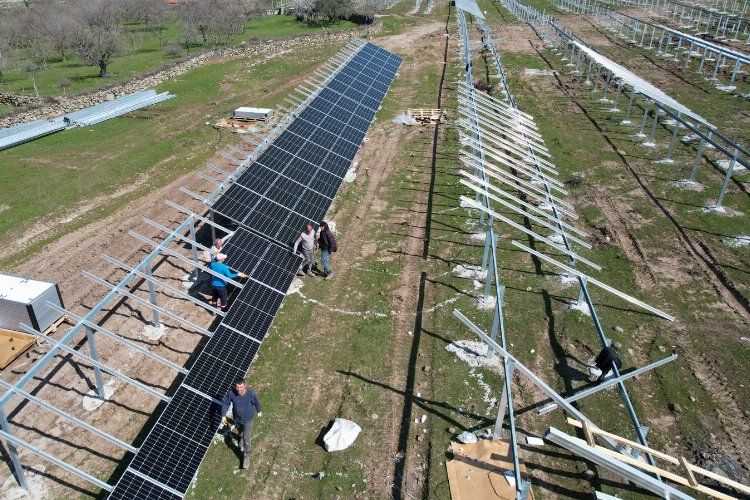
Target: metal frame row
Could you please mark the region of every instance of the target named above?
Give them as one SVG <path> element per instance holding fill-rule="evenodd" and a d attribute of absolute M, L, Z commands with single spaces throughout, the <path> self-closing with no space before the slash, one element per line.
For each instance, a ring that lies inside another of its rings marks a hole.
<path fill-rule="evenodd" d="M 733 140 L 722 134 L 716 127 L 651 85 L 623 67 L 594 50 L 572 31 L 562 28 L 554 18 L 529 6 L 518 0 L 502 0 L 503 5 L 517 17 L 531 26 L 548 46 L 552 47 L 576 74 L 585 74 L 585 83 L 592 85 L 592 94 L 602 89 L 602 102 L 612 102 L 607 99 L 610 89 L 614 89 L 612 112 L 621 112 L 618 106 L 622 95 L 630 93 L 624 118 L 620 123 L 624 125 L 631 124 L 631 113 L 636 103 L 644 110 L 637 137 L 646 138 L 642 145 L 649 147 L 656 146 L 656 133 L 659 123 L 670 132 L 670 141 L 667 155 L 659 162 L 671 164 L 680 133 L 691 134 L 698 138 L 695 157 L 686 181 L 695 182 L 697 172 L 707 148 L 711 148 L 722 154 L 728 162 L 723 181 L 715 202 L 707 207 L 718 213 L 724 213 L 723 202 L 737 164 L 750 169 L 750 152 Z M 649 135 L 644 132 L 651 116 Z M 718 164 L 706 158 L 716 169 Z"/>
<path fill-rule="evenodd" d="M 189 301 L 221 317 L 224 312 L 155 277 L 153 271 L 156 259 L 164 258 L 175 259 L 191 267 L 191 280 L 196 280 L 199 273 L 218 274 L 199 261 L 198 250 L 209 250 L 196 241 L 196 225 L 201 224 L 209 225 L 214 239 L 218 230 L 231 235 L 231 230 L 214 222 L 212 217 L 205 217 L 169 200 L 164 200 L 167 205 L 185 215 L 185 219 L 172 230 L 145 217 L 144 221 L 166 235 L 161 241 L 156 241 L 132 231 L 128 233 L 151 250 L 138 264 L 132 266 L 106 255 L 101 256 L 128 274 L 115 285 L 86 271 L 81 273 L 97 284 L 109 289 L 109 293 L 82 316 L 48 302 L 47 306 L 68 317 L 76 323 L 58 341 L 28 325 L 20 324 L 22 329 L 49 343 L 51 347 L 13 384 L 0 382 L 5 392 L 0 398 L 0 435 L 7 443 L 11 468 L 21 487 L 28 490 L 29 486 L 19 455 L 18 447 L 23 448 L 106 491 L 111 491 L 113 486 L 83 470 L 53 456 L 34 444 L 13 435 L 8 417 L 7 407 L 16 396 L 32 402 L 130 453 L 137 453 L 137 448 L 85 422 L 68 411 L 63 410 L 33 395 L 44 382 L 31 392 L 23 389 L 61 354 L 68 354 L 92 366 L 97 397 L 106 400 L 103 372 L 141 390 L 151 396 L 168 403 L 171 398 L 102 361 L 98 354 L 97 338 L 102 336 L 115 341 L 181 374 L 188 374 L 188 370 L 154 353 L 135 342 L 98 324 L 97 317 L 119 299 L 128 299 L 151 310 L 151 325 L 157 327 L 162 324 L 161 317 L 165 316 L 188 329 L 210 338 L 213 332 L 157 304 L 157 289 L 168 293 L 167 297 Z M 322 89 L 367 42 L 356 40 L 348 44 L 317 71 L 319 80 L 307 84 L 315 86 L 311 90 L 301 86 L 296 90 L 307 97 L 301 100 L 291 110 L 278 106 L 285 115 L 272 127 L 267 127 L 262 130 L 266 135 L 253 134 L 254 139 L 244 138 L 255 147 L 249 154 L 241 149 L 230 146 L 231 153 L 223 153 L 240 164 L 233 173 L 226 173 L 214 165 L 208 164 L 208 168 L 227 177 L 220 182 L 202 174 L 198 176 L 219 185 L 207 199 L 184 188 L 181 191 L 208 204 L 249 165 Z M 89 356 L 71 346 L 80 333 L 85 333 Z M 149 299 L 136 295 L 133 286 L 138 280 L 146 280 Z M 190 245 L 190 256 L 171 248 L 170 244 Z M 240 290 L 245 285 L 232 279 L 225 279 Z M 232 154 L 238 154 L 246 158 L 237 158 Z M 172 490 L 161 485 L 167 492 Z"/>
<path fill-rule="evenodd" d="M 505 288 L 499 281 L 496 237 L 493 223 L 499 221 L 551 247 L 553 251 L 567 256 L 570 265 L 564 265 L 551 257 L 511 240 L 513 246 L 556 266 L 577 280 L 580 288 L 577 305 L 587 304 L 602 345 L 609 346 L 588 289 L 589 284 L 598 286 L 656 315 L 672 321 L 671 316 L 615 289 L 575 269 L 576 262 L 580 262 L 598 270 L 602 268 L 580 256 L 572 244 L 592 248 L 585 240 L 586 234 L 563 219 L 576 217 L 571 205 L 560 198 L 566 192 L 556 178 L 557 170 L 531 116 L 519 110 L 509 90 L 503 69 L 488 27 L 481 19 L 477 20 L 484 48 L 490 53 L 505 95 L 502 101 L 474 90 L 471 54 L 472 47 L 464 12 L 457 10 L 460 35 L 459 47 L 465 70 L 465 81 L 458 84 L 459 121 L 459 139 L 464 148 L 459 158 L 472 172 L 462 170 L 460 183 L 474 192 L 473 199 L 462 195 L 461 206 L 479 211 L 479 229 L 485 232 L 485 245 L 481 269 L 486 273 L 484 296 L 486 300 L 494 282 L 495 304 L 491 329 L 485 336 L 491 351 L 507 350 L 507 334 L 503 320 L 503 303 Z M 519 365 L 511 358 L 505 356 L 503 366 L 504 383 L 493 437 L 500 440 L 506 412 L 509 418 L 510 444 L 516 479 L 516 495 L 518 499 L 526 498 L 530 484 L 521 477 L 517 452 L 517 443 L 511 391 L 513 371 Z M 640 442 L 645 443 L 646 429 L 640 425 L 623 382 L 633 375 L 621 375 L 615 368 L 613 377 L 606 384 L 586 390 L 563 400 L 567 410 L 571 408 L 569 403 L 613 385 L 618 386 Z M 552 230 L 552 235 L 544 236 L 493 209 L 492 204 L 498 204 L 529 220 L 535 226 Z M 673 360 L 677 356 L 671 356 L 635 371 L 641 373 Z M 479 330 L 457 310 L 456 315 L 477 334 Z M 558 399 L 552 398 L 559 405 L 546 408 L 544 413 L 560 405 Z M 609 445 L 622 451 L 614 442 Z"/>

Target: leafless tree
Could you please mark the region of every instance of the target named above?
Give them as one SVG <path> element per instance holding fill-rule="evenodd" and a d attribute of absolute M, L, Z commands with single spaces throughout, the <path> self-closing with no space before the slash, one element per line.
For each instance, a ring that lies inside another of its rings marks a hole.
<path fill-rule="evenodd" d="M 122 50 L 123 43 L 122 24 L 122 12 L 115 0 L 79 0 L 72 5 L 74 15 L 80 22 L 80 27 L 76 34 L 75 48 L 76 52 L 83 60 L 92 65 L 98 65 L 100 69 L 99 76 L 103 77 L 107 75 L 107 68 L 112 58 Z"/>
<path fill-rule="evenodd" d="M 310 21 L 314 19 L 314 12 L 315 0 L 292 0 L 292 7 L 297 17 L 305 21 Z"/>
<path fill-rule="evenodd" d="M 77 19 L 72 16 L 69 11 L 59 4 L 46 4 L 39 8 L 39 24 L 37 28 L 39 36 L 46 38 L 54 50 L 60 57 L 62 61 L 66 61 L 66 50 L 70 49 L 74 45 L 75 39 L 75 34 L 79 27 L 79 23 Z"/>
<path fill-rule="evenodd" d="M 235 35 L 241 33 L 244 29 L 246 19 L 244 9 L 236 1 L 228 0 L 189 0 L 181 4 L 180 17 L 183 26 L 186 43 L 192 40 L 201 42 L 205 47 L 209 42 L 218 43 L 226 43 Z"/>

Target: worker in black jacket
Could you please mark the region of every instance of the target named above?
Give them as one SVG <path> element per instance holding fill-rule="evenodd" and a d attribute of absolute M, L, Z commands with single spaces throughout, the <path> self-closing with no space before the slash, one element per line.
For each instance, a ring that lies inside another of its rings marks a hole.
<path fill-rule="evenodd" d="M 335 238 L 327 223 L 325 221 L 320 223 L 320 232 L 318 241 L 318 245 L 321 250 L 321 260 L 325 272 L 324 279 L 328 280 L 331 279 L 334 274 L 330 267 L 329 259 L 330 254 L 337 251 L 337 246 Z"/>
<path fill-rule="evenodd" d="M 606 346 L 602 350 L 596 358 L 595 363 L 596 367 L 602 372 L 597 380 L 597 384 L 602 383 L 607 374 L 616 366 L 618 370 L 622 367 L 622 362 L 618 354 L 611 346 Z"/>

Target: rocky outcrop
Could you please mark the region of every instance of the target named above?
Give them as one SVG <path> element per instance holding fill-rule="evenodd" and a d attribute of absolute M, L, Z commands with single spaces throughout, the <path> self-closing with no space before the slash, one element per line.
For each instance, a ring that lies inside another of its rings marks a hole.
<path fill-rule="evenodd" d="M 147 90 L 197 67 L 221 58 L 237 58 L 283 51 L 296 47 L 338 41 L 344 41 L 358 37 L 365 37 L 380 30 L 382 24 L 378 21 L 370 25 L 344 30 L 319 32 L 287 39 L 248 43 L 238 46 L 221 48 L 202 52 L 181 62 L 135 77 L 129 81 L 83 94 L 50 98 L 41 98 L 30 96 L 0 93 L 0 102 L 25 107 L 21 110 L 0 117 L 0 128 L 34 120 L 52 118 L 139 91 Z"/>

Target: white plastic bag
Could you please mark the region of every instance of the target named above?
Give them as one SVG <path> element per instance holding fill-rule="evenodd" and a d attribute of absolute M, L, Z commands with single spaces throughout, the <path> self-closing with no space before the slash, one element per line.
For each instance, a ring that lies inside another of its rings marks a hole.
<path fill-rule="evenodd" d="M 361 431 L 361 428 L 354 422 L 346 419 L 336 418 L 331 428 L 326 434 L 323 439 L 327 451 L 330 452 L 343 450 L 352 445 Z"/>

